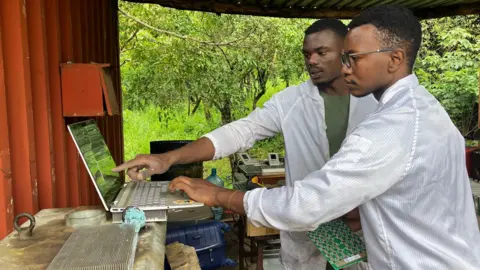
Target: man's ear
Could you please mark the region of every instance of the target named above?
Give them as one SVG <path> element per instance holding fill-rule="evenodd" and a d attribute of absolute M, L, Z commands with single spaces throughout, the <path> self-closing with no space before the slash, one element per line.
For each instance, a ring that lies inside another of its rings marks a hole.
<path fill-rule="evenodd" d="M 405 51 L 401 49 L 397 49 L 393 51 L 392 51 L 390 55 L 390 61 L 388 66 L 388 70 L 390 73 L 394 73 L 395 72 L 402 67 L 403 64 L 407 61 Z"/>

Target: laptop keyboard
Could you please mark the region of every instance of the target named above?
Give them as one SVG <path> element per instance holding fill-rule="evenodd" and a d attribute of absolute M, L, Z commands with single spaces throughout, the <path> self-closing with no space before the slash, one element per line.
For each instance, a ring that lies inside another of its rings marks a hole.
<path fill-rule="evenodd" d="M 140 207 L 147 206 L 162 206 L 167 204 L 166 196 L 168 191 L 168 187 L 169 183 L 167 182 L 140 182 L 136 183 L 131 202 L 130 204 L 134 206 Z"/>

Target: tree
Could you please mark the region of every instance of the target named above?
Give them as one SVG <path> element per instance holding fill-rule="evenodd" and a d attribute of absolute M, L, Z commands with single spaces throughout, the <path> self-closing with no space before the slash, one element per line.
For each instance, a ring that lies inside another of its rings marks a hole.
<path fill-rule="evenodd" d="M 207 13 L 171 10 L 154 5 L 140 5 L 121 3 L 120 8 L 122 14 L 120 23 L 122 55 L 122 69 L 127 108 L 141 108 L 146 102 L 166 107 L 183 102 L 189 103 L 187 114 L 196 112 L 201 102 L 208 108 L 212 106 L 220 112 L 224 124 L 244 115 L 251 108 L 255 108 L 259 99 L 266 93 L 267 82 L 274 82 L 280 73 L 288 83 L 301 75 L 303 71 L 303 63 L 300 51 L 304 28 L 308 20 L 291 20 L 291 25 L 282 19 L 232 15 L 219 16 Z M 253 102 L 249 109 L 244 106 L 247 101 Z M 206 116 L 210 115 L 207 108 Z"/>
<path fill-rule="evenodd" d="M 141 110 L 151 104 L 161 108 L 159 118 L 167 129 L 170 115 L 174 108 L 186 107 L 185 118 L 194 114 L 203 106 L 206 121 L 212 121 L 212 110 L 218 111 L 221 120 L 216 126 L 226 124 L 246 115 L 250 110 L 256 108 L 259 101 L 267 90 L 267 85 L 283 80 L 288 84 L 298 81 L 304 70 L 301 49 L 304 30 L 308 24 L 308 20 L 289 20 L 233 15 L 216 15 L 208 13 L 172 10 L 155 5 L 140 5 L 121 2 L 120 7 L 120 35 L 123 91 L 126 108 L 130 110 Z M 233 167 L 233 158 L 229 160 Z"/>
<path fill-rule="evenodd" d="M 480 16 L 462 16 L 422 21 L 424 38 L 415 69 L 420 80 L 426 87 L 443 105 L 459 130 L 465 136 L 472 133 L 476 128 L 476 106 L 478 98 L 478 83 L 480 56 Z"/>

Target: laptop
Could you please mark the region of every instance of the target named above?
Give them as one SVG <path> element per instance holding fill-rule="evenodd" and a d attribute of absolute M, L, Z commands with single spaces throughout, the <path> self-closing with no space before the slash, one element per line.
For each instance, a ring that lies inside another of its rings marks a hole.
<path fill-rule="evenodd" d="M 204 204 L 189 199 L 179 192 L 171 193 L 168 189 L 169 181 L 156 182 L 146 181 L 134 181 L 124 182 L 119 173 L 111 172 L 116 165 L 103 137 L 94 119 L 67 125 L 69 131 L 84 163 L 94 186 L 106 211 L 111 211 L 113 223 L 121 223 L 124 210 L 131 205 L 144 211 L 147 222 L 152 222 L 167 221 L 167 211 L 170 209 L 181 209 L 199 207 L 203 206 Z"/>

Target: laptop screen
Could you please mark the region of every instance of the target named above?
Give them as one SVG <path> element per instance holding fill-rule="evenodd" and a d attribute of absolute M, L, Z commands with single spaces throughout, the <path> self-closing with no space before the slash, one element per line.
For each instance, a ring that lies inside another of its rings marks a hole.
<path fill-rule="evenodd" d="M 103 137 L 94 120 L 88 120 L 86 121 L 68 125 L 69 130 L 86 166 L 90 176 L 94 180 L 94 184 L 98 192 L 101 194 L 102 202 L 107 210 L 112 204 L 114 200 L 123 186 L 123 182 L 120 177 L 119 173 L 115 173 L 111 171 L 116 165 L 106 144 Z"/>

